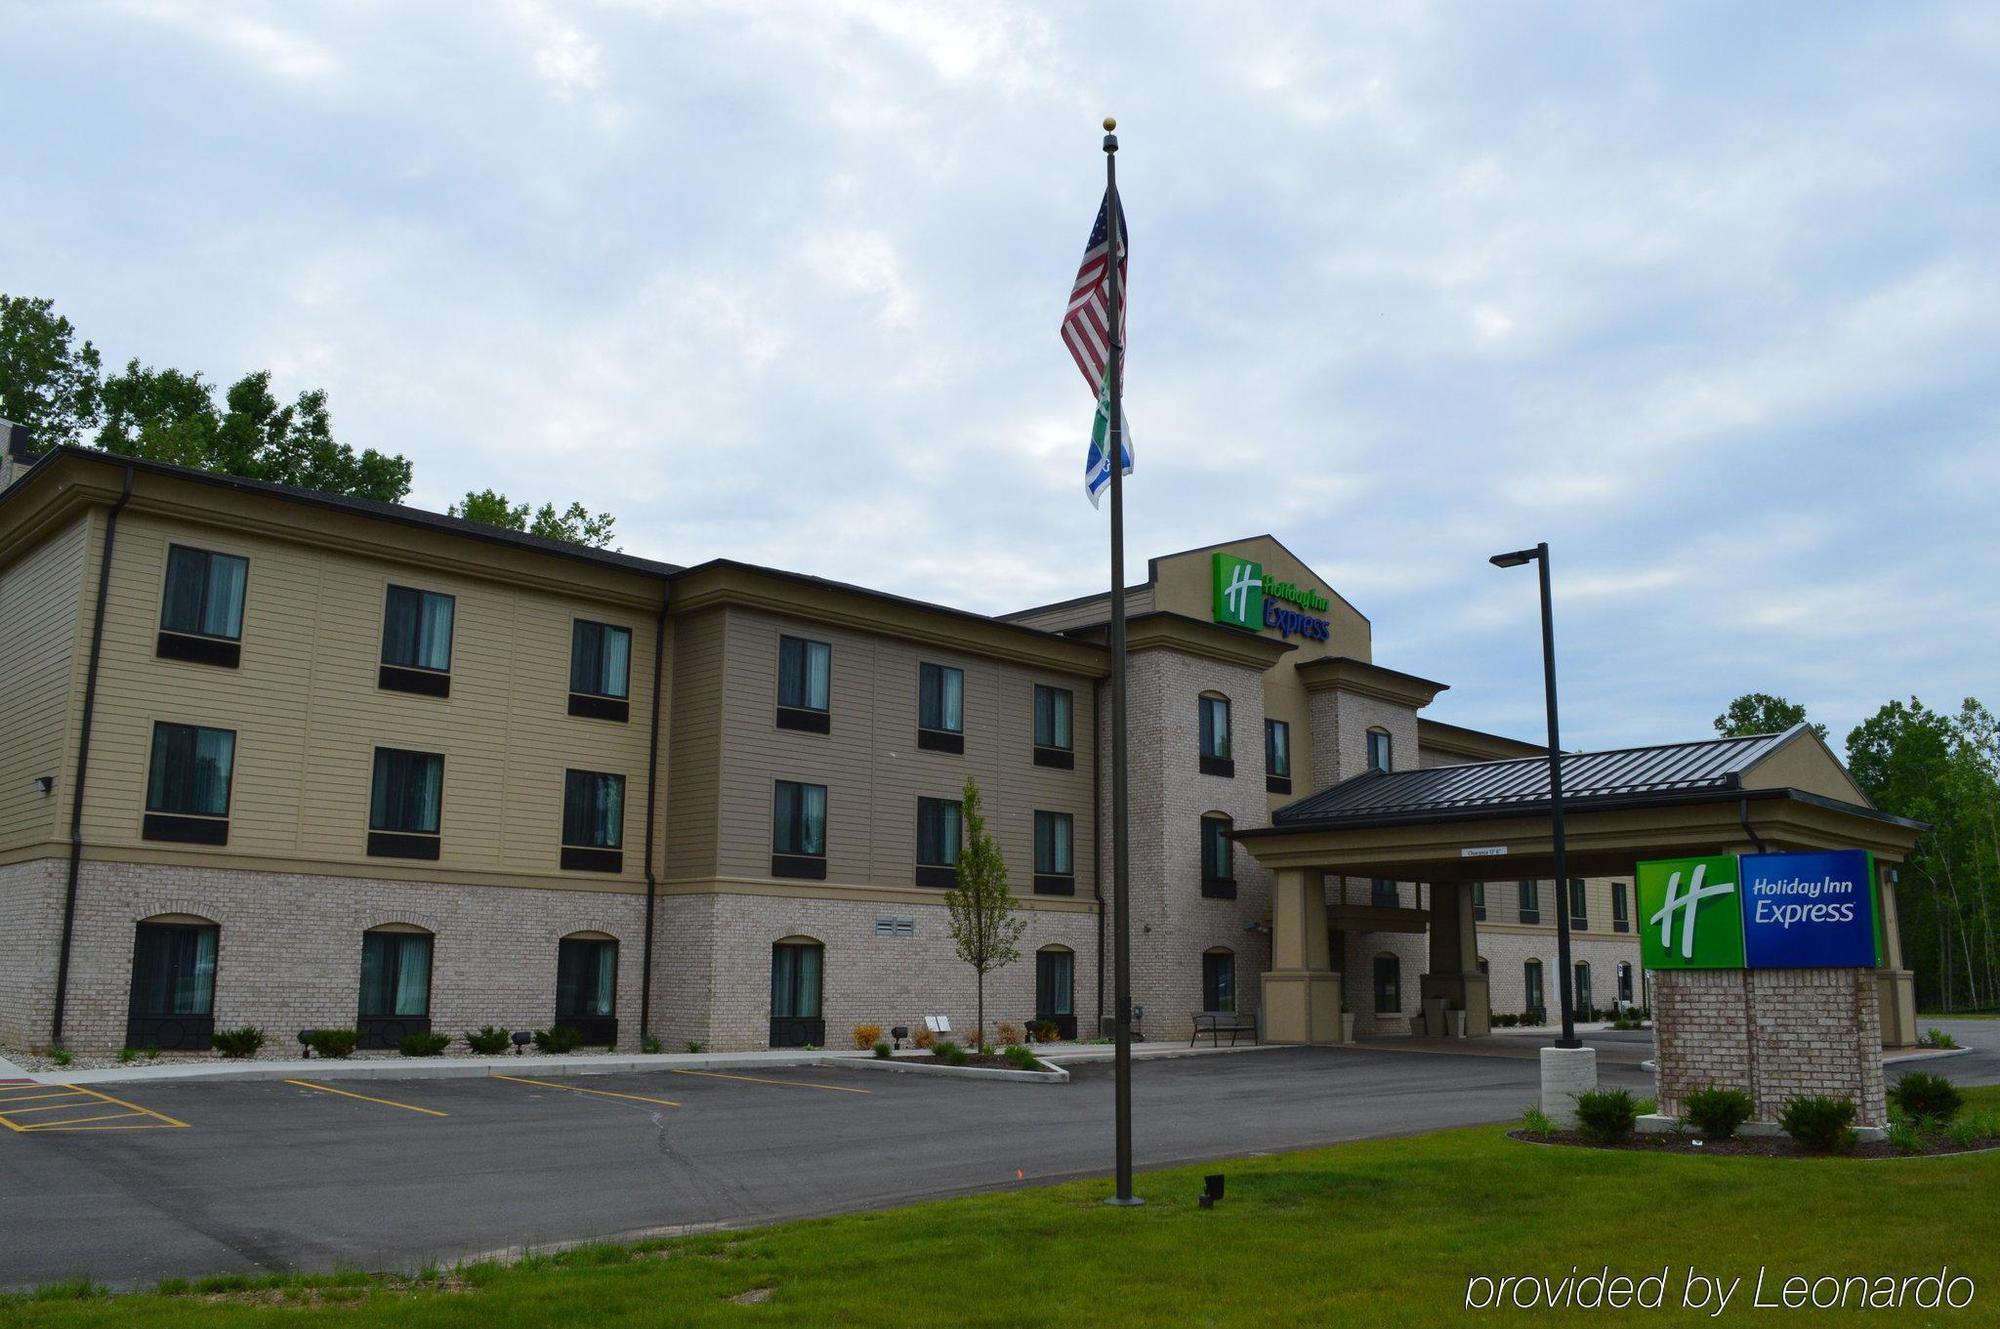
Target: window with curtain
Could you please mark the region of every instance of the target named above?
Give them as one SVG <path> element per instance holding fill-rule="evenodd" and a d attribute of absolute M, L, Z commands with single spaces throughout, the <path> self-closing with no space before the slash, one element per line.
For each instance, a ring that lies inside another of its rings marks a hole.
<path fill-rule="evenodd" d="M 1569 884 L 1569 906 L 1572 925 L 1577 928 L 1588 928 L 1588 912 L 1586 882 L 1582 879 L 1572 879 Z"/>
<path fill-rule="evenodd" d="M 1380 729 L 1370 729 L 1367 734 L 1367 761 L 1369 770 L 1386 772 L 1391 770 L 1392 748 L 1392 739 L 1390 734 Z"/>
<path fill-rule="evenodd" d="M 790 708 L 826 712 L 830 704 L 830 646 L 826 643 L 786 635 L 779 638 L 779 670 L 778 705 Z"/>
<path fill-rule="evenodd" d="M 1041 1019 L 1074 1015 L 1073 996 L 1074 953 L 1064 950 L 1044 950 L 1036 954 L 1036 1018 Z"/>
<path fill-rule="evenodd" d="M 778 943 L 773 946 L 771 1011 L 773 1019 L 820 1019 L 823 946 L 805 943 Z"/>
<path fill-rule="evenodd" d="M 375 751 L 370 818 L 370 831 L 410 834 L 435 835 L 440 829 L 443 755 L 377 747 Z"/>
<path fill-rule="evenodd" d="M 919 728 L 936 731 L 963 734 L 963 670 L 953 667 L 925 663 L 920 666 Z"/>
<path fill-rule="evenodd" d="M 1521 880 L 1518 885 L 1518 921 L 1524 924 L 1539 923 L 1539 897 L 1538 882 L 1531 880 Z"/>
<path fill-rule="evenodd" d="M 1073 693 L 1068 690 L 1037 684 L 1033 693 L 1033 713 L 1034 743 L 1037 747 L 1061 750 L 1073 750 Z"/>
<path fill-rule="evenodd" d="M 1573 968 L 1573 1001 L 1575 1010 L 1581 1013 L 1583 1018 L 1589 1018 L 1589 1014 L 1594 1008 L 1591 986 L 1591 968 L 1587 962 L 1576 962 Z"/>
<path fill-rule="evenodd" d="M 1265 724 L 1265 740 L 1267 777 L 1289 778 L 1291 772 L 1289 746 L 1289 725 L 1285 721 L 1266 719 Z"/>
<path fill-rule="evenodd" d="M 142 922 L 137 925 L 129 1009 L 130 1016 L 141 1019 L 180 1016 L 212 1016 L 219 929 L 214 925 Z"/>
<path fill-rule="evenodd" d="M 1525 1010 L 1541 1012 L 1546 1009 L 1543 985 L 1543 970 L 1540 960 L 1529 960 L 1524 963 L 1524 976 Z"/>
<path fill-rule="evenodd" d="M 381 658 L 383 665 L 448 673 L 451 663 L 455 599 L 451 595 L 391 585 L 387 588 Z"/>
<path fill-rule="evenodd" d="M 569 769 L 565 774 L 565 788 L 562 843 L 566 846 L 617 849 L 622 846 L 625 776 Z"/>
<path fill-rule="evenodd" d="M 827 787 L 780 780 L 775 785 L 773 824 L 773 852 L 787 855 L 822 856 L 826 853 L 825 827 Z"/>
<path fill-rule="evenodd" d="M 1612 917 L 1614 931 L 1625 932 L 1630 930 L 1629 902 L 1626 882 L 1613 882 L 1611 886 L 1612 898 Z"/>
<path fill-rule="evenodd" d="M 959 801 L 919 797 L 918 802 L 917 847 L 917 861 L 920 866 L 954 866 L 958 860 L 961 844 L 961 806 Z"/>
<path fill-rule="evenodd" d="M 614 1016 L 618 942 L 603 938 L 564 938 L 559 940 L 556 1017 L 595 1018 Z"/>
<path fill-rule="evenodd" d="M 232 640 L 240 640 L 247 569 L 247 558 L 176 545 L 169 546 L 160 626 L 167 631 Z"/>
<path fill-rule="evenodd" d="M 1374 1013 L 1393 1015 L 1401 1013 L 1400 961 L 1396 955 L 1386 953 L 1375 956 L 1373 963 Z"/>
<path fill-rule="evenodd" d="M 1233 1012 L 1236 1008 L 1236 986 L 1234 980 L 1234 954 L 1227 951 L 1210 951 L 1202 957 L 1204 1010 Z"/>
<path fill-rule="evenodd" d="M 1486 884 L 1482 882 L 1473 882 L 1470 887 L 1471 891 L 1474 916 L 1476 921 L 1483 921 L 1487 918 L 1486 905 Z"/>
<path fill-rule="evenodd" d="M 628 698 L 631 633 L 628 628 L 581 619 L 573 621 L 570 692 L 619 699 Z"/>
<path fill-rule="evenodd" d="M 182 816 L 225 817 L 229 814 L 235 736 L 234 731 L 158 721 L 154 727 L 146 806 L 148 812 Z"/>
<path fill-rule="evenodd" d="M 1371 904 L 1377 907 L 1397 907 L 1399 898 L 1397 884 L 1393 879 L 1373 878 L 1371 882 Z"/>
<path fill-rule="evenodd" d="M 1233 843 L 1229 837 L 1234 822 L 1226 816 L 1211 814 L 1200 819 L 1203 895 L 1219 898 L 1233 898 L 1235 887 L 1233 872 Z"/>
<path fill-rule="evenodd" d="M 429 995 L 433 938 L 427 933 L 392 931 L 369 931 L 364 934 L 359 1011 L 361 1018 L 423 1018 L 429 1015 Z"/>
<path fill-rule="evenodd" d="M 1229 760 L 1231 756 L 1230 727 L 1230 707 L 1227 699 L 1217 696 L 1202 696 L 1199 700 L 1199 734 L 1200 756 L 1213 760 Z"/>
<path fill-rule="evenodd" d="M 1070 813 L 1035 811 L 1034 816 L 1035 873 L 1040 876 L 1073 876 L 1072 840 L 1074 819 Z"/>

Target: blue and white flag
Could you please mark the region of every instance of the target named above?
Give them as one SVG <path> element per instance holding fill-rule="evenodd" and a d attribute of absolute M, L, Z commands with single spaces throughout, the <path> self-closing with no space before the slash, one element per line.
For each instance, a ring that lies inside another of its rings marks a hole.
<path fill-rule="evenodd" d="M 1086 492 L 1094 508 L 1098 506 L 1101 494 L 1109 486 L 1111 477 L 1108 459 L 1109 399 L 1108 381 L 1100 385 L 1098 401 L 1086 463 Z M 1134 456 L 1131 442 L 1129 420 L 1121 418 L 1120 424 L 1122 465 L 1122 474 L 1130 476 L 1134 469 Z"/>

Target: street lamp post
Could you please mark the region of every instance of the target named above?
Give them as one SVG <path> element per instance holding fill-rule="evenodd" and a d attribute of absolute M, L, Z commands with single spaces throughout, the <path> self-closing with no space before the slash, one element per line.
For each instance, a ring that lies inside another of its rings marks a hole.
<path fill-rule="evenodd" d="M 1583 1047 L 1576 1035 L 1573 1004 L 1569 909 L 1569 895 L 1555 665 L 1548 543 L 1542 542 L 1531 548 L 1491 556 L 1490 562 L 1497 567 L 1513 568 L 1531 561 L 1538 563 L 1548 742 L 1548 755 L 1556 900 L 1559 999 L 1562 1027 L 1557 1047 L 1571 1049 Z"/>

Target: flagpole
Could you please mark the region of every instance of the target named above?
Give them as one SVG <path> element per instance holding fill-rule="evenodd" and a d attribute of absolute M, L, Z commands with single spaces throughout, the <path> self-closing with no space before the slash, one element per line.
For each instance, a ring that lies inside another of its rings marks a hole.
<path fill-rule="evenodd" d="M 1124 452 L 1122 433 L 1122 355 L 1121 208 L 1117 192 L 1115 158 L 1118 147 L 1114 118 L 1103 120 L 1106 176 L 1109 353 L 1107 370 L 1111 588 L 1109 642 L 1113 668 L 1111 688 L 1111 796 L 1114 932 L 1114 1049 L 1116 1193 L 1107 1203 L 1124 1206 L 1143 1204 L 1132 1189 L 1131 1036 L 1127 750 L 1127 667 L 1122 480 Z"/>

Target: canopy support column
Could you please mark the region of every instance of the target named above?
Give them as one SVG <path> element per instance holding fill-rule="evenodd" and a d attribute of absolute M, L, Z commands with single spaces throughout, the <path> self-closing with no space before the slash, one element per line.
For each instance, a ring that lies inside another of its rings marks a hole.
<path fill-rule="evenodd" d="M 1433 999 L 1443 999 L 1447 1011 L 1464 1011 L 1464 1034 L 1469 1037 L 1484 1036 L 1490 1032 L 1491 1020 L 1488 977 L 1478 967 L 1478 946 L 1473 899 L 1468 882 L 1434 882 L 1431 887 L 1429 972 L 1422 977 L 1421 994 L 1427 1012 Z"/>
<path fill-rule="evenodd" d="M 1341 1042 L 1341 975 L 1330 968 L 1324 877 L 1318 869 L 1282 868 L 1274 873 L 1272 916 L 1273 969 L 1263 975 L 1262 1005 L 1265 1041 L 1272 1043 L 1321 1044 Z"/>

